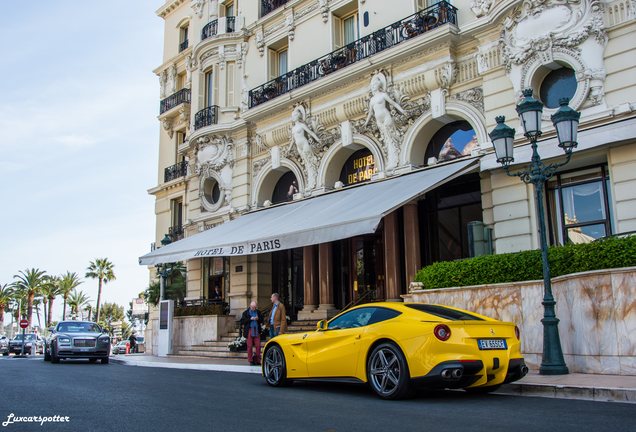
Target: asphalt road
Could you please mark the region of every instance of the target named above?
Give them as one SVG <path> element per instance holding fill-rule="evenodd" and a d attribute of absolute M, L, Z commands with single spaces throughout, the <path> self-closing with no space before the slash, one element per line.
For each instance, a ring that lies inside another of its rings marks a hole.
<path fill-rule="evenodd" d="M 636 405 L 495 395 L 471 395 L 454 391 L 419 394 L 415 399 L 403 401 L 382 401 L 375 397 L 366 386 L 354 384 L 304 382 L 285 388 L 269 388 L 258 374 L 248 374 L 93 364 L 81 361 L 63 362 L 57 365 L 43 362 L 40 357 L 31 359 L 0 358 L 0 431 L 140 431 L 147 432 L 304 431 L 338 432 L 361 431 L 436 431 L 548 431 L 632 431 L 636 422 Z M 3 426 L 11 412 L 16 416 L 69 416 L 69 423 L 14 423 Z"/>

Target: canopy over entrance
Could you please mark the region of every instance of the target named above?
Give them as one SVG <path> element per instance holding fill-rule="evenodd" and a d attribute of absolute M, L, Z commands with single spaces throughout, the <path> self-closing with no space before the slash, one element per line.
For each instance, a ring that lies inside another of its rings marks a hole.
<path fill-rule="evenodd" d="M 237 256 L 264 253 L 329 242 L 374 232 L 384 216 L 430 190 L 477 167 L 477 159 L 471 158 L 423 169 L 398 177 L 323 194 L 312 198 L 248 213 L 228 222 L 160 248 L 141 257 L 139 261 L 142 266 L 216 256 Z"/>

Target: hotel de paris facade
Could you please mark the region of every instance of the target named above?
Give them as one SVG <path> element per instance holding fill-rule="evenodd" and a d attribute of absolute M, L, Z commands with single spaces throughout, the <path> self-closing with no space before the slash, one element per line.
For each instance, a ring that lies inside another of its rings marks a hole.
<path fill-rule="evenodd" d="M 533 187 L 507 175 L 496 160 L 488 134 L 500 114 L 517 130 L 515 164 L 527 162 L 531 154 L 514 109 L 524 88 L 531 88 L 544 106 L 540 152 L 547 161 L 563 159 L 550 118 L 558 107 L 559 97 L 570 97 L 570 106 L 582 113 L 577 146 L 571 161 L 547 183 L 546 210 L 551 243 L 580 242 L 636 230 L 636 1 L 562 0 L 390 0 L 168 0 L 156 13 L 165 20 L 164 63 L 155 70 L 160 82 L 160 144 L 157 185 L 148 192 L 156 198 L 156 246 L 168 233 L 174 241 L 140 258 L 154 272 L 155 263 L 182 261 L 187 265 L 187 299 L 211 298 L 216 286 L 235 315 L 255 299 L 265 308 L 272 292 L 280 292 L 291 319 L 323 319 L 353 301 L 373 299 L 401 300 L 418 269 L 436 261 L 458 259 L 481 253 L 502 253 L 539 248 Z"/>

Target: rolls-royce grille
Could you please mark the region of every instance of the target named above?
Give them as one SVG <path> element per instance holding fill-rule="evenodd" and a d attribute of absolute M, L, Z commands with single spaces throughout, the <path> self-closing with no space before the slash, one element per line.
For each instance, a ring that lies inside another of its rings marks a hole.
<path fill-rule="evenodd" d="M 74 339 L 73 343 L 75 347 L 95 347 L 96 345 L 96 340 L 94 339 Z"/>

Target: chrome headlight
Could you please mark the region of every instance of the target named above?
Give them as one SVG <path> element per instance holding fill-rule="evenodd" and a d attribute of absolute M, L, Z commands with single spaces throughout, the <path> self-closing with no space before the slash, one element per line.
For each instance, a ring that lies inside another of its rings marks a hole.
<path fill-rule="evenodd" d="M 69 337 L 58 337 L 58 342 L 61 344 L 70 344 L 71 341 Z"/>
<path fill-rule="evenodd" d="M 110 341 L 110 337 L 108 336 L 101 336 L 98 338 L 99 342 L 105 343 L 109 343 Z"/>

